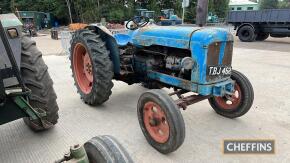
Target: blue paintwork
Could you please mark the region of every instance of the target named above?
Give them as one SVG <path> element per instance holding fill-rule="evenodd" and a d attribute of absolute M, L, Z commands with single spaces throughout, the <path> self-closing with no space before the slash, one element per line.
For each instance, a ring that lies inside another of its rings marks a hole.
<path fill-rule="evenodd" d="M 190 91 L 195 92 L 202 95 L 208 95 L 223 96 L 227 92 L 232 92 L 234 89 L 234 81 L 230 79 L 230 77 L 218 80 L 212 81 L 207 81 L 206 78 L 207 66 L 208 46 L 213 43 L 217 42 L 221 42 L 221 48 L 219 58 L 219 64 L 223 63 L 222 62 L 223 56 L 226 44 L 229 41 L 233 41 L 233 37 L 226 29 L 212 28 L 186 27 L 178 26 L 171 26 L 167 27 L 157 26 L 148 26 L 143 28 L 132 31 L 130 31 L 126 34 L 117 34 L 113 36 L 116 41 L 117 46 L 122 47 L 131 44 L 137 47 L 141 47 L 148 46 L 157 45 L 182 49 L 187 49 L 191 51 L 191 55 L 193 59 L 197 64 L 192 70 L 191 81 L 187 81 L 179 78 L 156 72 L 147 69 L 147 77 L 151 79 L 155 80 Z M 118 74 L 118 71 L 115 66 L 121 65 L 117 63 L 116 64 L 114 60 L 115 74 Z M 115 49 L 115 52 L 110 51 L 115 55 L 120 55 Z"/>
<path fill-rule="evenodd" d="M 131 40 L 131 37 L 129 35 L 125 34 L 115 34 L 114 37 L 115 38 L 118 45 L 121 46 L 126 46 L 129 42 L 133 42 Z"/>
<path fill-rule="evenodd" d="M 192 53 L 192 57 L 198 64 L 197 70 L 192 72 L 192 75 L 191 80 L 194 82 L 202 84 L 209 84 L 219 82 L 226 79 L 222 79 L 219 81 L 206 81 L 207 64 L 206 63 L 207 59 L 208 47 L 211 44 L 215 42 L 222 42 L 222 47 L 220 51 L 219 62 L 220 66 L 221 65 L 225 48 L 226 44 L 226 42 L 231 41 L 233 41 L 233 37 L 227 30 L 219 28 L 205 28 L 203 29 L 195 32 L 192 36 L 191 41 L 191 45 L 190 49 Z"/>
<path fill-rule="evenodd" d="M 193 92 L 195 92 L 201 95 L 207 96 L 208 95 L 220 96 L 224 96 L 226 92 L 232 92 L 234 91 L 234 87 L 232 86 L 236 83 L 234 81 L 230 79 L 220 82 L 213 84 L 200 84 L 190 81 L 175 77 L 165 74 L 160 73 L 155 71 L 148 71 L 148 77 L 154 80 L 157 80 L 164 83 L 177 87 Z"/>
<path fill-rule="evenodd" d="M 178 48 L 185 49 L 189 49 L 190 45 L 191 37 L 192 33 L 201 28 L 194 27 L 196 28 L 190 27 L 172 26 L 168 27 L 156 26 L 148 26 L 140 29 L 138 29 L 134 31 L 129 31 L 128 34 L 129 37 L 133 39 L 129 40 L 125 37 L 120 37 L 119 35 L 121 34 L 117 34 L 114 36 L 116 40 L 117 38 L 117 43 L 122 43 L 125 41 L 130 41 L 127 43 L 130 43 L 136 46 L 145 46 L 158 45 L 162 46 Z M 120 46 L 124 46 L 122 45 L 120 44 Z"/>

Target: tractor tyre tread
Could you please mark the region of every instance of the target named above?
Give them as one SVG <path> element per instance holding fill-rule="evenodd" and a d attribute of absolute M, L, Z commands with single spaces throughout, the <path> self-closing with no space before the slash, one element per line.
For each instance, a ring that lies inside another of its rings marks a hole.
<path fill-rule="evenodd" d="M 73 65 L 73 50 L 75 45 L 80 42 L 85 45 L 88 52 L 90 56 L 93 67 L 93 78 L 94 78 L 91 92 L 88 94 L 83 93 L 78 85 L 78 84 L 75 78 L 75 84 L 80 95 L 82 100 L 87 104 L 94 106 L 102 104 L 108 100 L 112 93 L 113 83 L 112 81 L 114 73 L 113 72 L 113 65 L 109 55 L 110 51 L 108 50 L 104 41 L 100 37 L 100 36 L 89 30 L 80 30 L 75 32 L 72 39 L 71 44 L 72 45 L 70 58 L 71 62 L 71 67 L 74 79 L 75 77 Z"/>
<path fill-rule="evenodd" d="M 235 70 L 233 70 L 231 78 L 236 81 L 239 85 L 243 94 L 241 101 L 242 99 L 242 101 L 239 107 L 236 109 L 228 111 L 223 108 L 220 107 L 216 102 L 214 97 L 209 98 L 208 100 L 211 106 L 216 112 L 216 113 L 225 117 L 233 119 L 234 118 L 240 117 L 247 113 L 250 109 L 253 103 L 254 99 L 254 91 L 252 86 L 248 78 L 243 74 L 242 73 Z"/>
<path fill-rule="evenodd" d="M 58 113 L 59 108 L 56 101 L 57 97 L 55 92 L 53 88 L 53 82 L 48 72 L 48 68 L 44 61 L 42 57 L 42 53 L 37 49 L 35 41 L 31 40 L 29 37 L 23 36 L 21 39 L 22 50 L 21 55 L 21 75 L 24 83 L 26 87 L 27 87 L 31 90 L 31 94 L 29 97 L 29 103 L 34 109 L 40 108 L 46 112 L 47 116 L 42 119 L 52 124 L 52 126 L 56 124 L 59 118 Z M 32 130 L 37 131 L 41 131 L 46 129 L 40 121 L 33 121 L 28 118 L 30 117 L 26 117 L 22 119 Z"/>
<path fill-rule="evenodd" d="M 158 151 L 164 154 L 167 154 L 175 151 L 183 144 L 185 137 L 185 125 L 183 117 L 179 109 L 173 100 L 167 93 L 162 90 L 158 89 L 152 89 L 142 94 L 139 99 L 137 109 L 138 120 L 142 131 L 148 143 Z M 152 100 L 162 107 L 162 108 L 165 113 L 168 122 L 170 127 L 170 135 L 168 141 L 163 144 L 161 144 L 152 139 L 150 135 L 146 129 L 143 119 L 143 105 L 144 105 L 146 101 L 152 101 Z"/>
<path fill-rule="evenodd" d="M 98 136 L 93 138 L 84 144 L 84 147 L 87 153 L 90 162 L 107 163 L 133 163 L 133 162 L 127 151 L 124 148 L 114 137 L 106 135 L 102 135 L 104 136 Z"/>

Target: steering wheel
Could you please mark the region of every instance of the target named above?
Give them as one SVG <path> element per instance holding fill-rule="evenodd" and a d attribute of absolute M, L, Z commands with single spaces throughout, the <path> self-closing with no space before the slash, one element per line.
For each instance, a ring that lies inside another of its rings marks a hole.
<path fill-rule="evenodd" d="M 126 24 L 126 28 L 130 30 L 135 30 L 139 28 L 145 27 L 149 22 L 149 18 L 147 17 L 141 16 L 137 16 L 129 20 Z"/>

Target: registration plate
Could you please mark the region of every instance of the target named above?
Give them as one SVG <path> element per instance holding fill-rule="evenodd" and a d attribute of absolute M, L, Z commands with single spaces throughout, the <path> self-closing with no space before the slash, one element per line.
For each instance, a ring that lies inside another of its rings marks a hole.
<path fill-rule="evenodd" d="M 228 66 L 208 66 L 208 69 L 207 74 L 210 76 L 230 76 L 232 71 L 232 67 Z"/>

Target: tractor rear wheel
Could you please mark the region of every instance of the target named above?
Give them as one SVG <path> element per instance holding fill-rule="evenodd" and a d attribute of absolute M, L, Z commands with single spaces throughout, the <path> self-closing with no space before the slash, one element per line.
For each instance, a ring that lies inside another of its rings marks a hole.
<path fill-rule="evenodd" d="M 113 73 L 113 65 L 110 59 L 109 55 L 109 51 L 106 47 L 105 43 L 100 37 L 100 36 L 88 30 L 80 30 L 75 32 L 72 39 L 71 46 L 71 53 L 70 57 L 71 63 L 71 67 L 76 86 L 82 100 L 86 103 L 90 105 L 98 105 L 102 104 L 107 101 L 112 93 L 113 81 L 112 83 Z"/>
<path fill-rule="evenodd" d="M 122 146 L 114 137 L 105 135 L 103 136 L 94 137 L 83 145 L 85 149 L 90 163 L 133 163 L 133 162 L 131 158 L 127 152 Z"/>
<path fill-rule="evenodd" d="M 173 152 L 179 148 L 183 144 L 185 136 L 185 126 L 183 118 L 181 113 L 179 109 L 170 96 L 161 90 L 157 89 L 155 90 L 150 90 L 142 94 L 138 102 L 137 111 L 139 123 L 142 131 L 148 143 L 152 146 L 158 151 L 164 154 L 167 154 Z"/>
<path fill-rule="evenodd" d="M 247 113 L 251 107 L 253 103 L 254 97 L 254 93 L 253 88 L 250 82 L 247 77 L 243 74 L 237 71 L 233 70 L 231 78 L 233 80 L 236 82 L 235 87 L 235 91 L 233 95 L 227 95 L 223 97 L 213 97 L 209 98 L 209 102 L 212 107 L 216 112 L 217 113 L 225 117 L 230 118 L 235 118 L 240 117 Z"/>
<path fill-rule="evenodd" d="M 21 75 L 23 79 L 24 85 L 31 90 L 31 94 L 29 97 L 29 104 L 35 109 L 39 108 L 46 112 L 46 117 L 41 119 L 49 123 L 51 127 L 56 124 L 59 117 L 58 112 L 59 109 L 56 101 L 57 97 L 53 88 L 53 82 L 48 72 L 48 68 L 44 61 L 42 57 L 42 53 L 37 49 L 35 41 L 33 41 L 27 37 L 22 37 L 21 43 L 22 47 L 21 58 Z M 32 130 L 39 131 L 47 129 L 47 125 L 45 128 L 40 121 L 33 121 L 26 117 L 25 116 L 24 121 Z"/>

